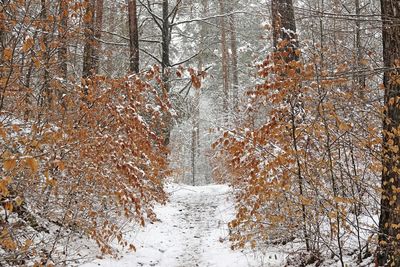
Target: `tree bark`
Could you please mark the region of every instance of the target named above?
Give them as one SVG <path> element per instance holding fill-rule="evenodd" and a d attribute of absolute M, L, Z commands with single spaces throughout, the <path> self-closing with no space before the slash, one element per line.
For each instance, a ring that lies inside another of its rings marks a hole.
<path fill-rule="evenodd" d="M 0 11 L 0 40 L 0 79 L 3 79 L 4 76 L 6 71 L 5 64 L 3 56 L 4 50 L 6 47 L 6 37 L 7 33 L 6 28 L 6 24 L 5 22 L 7 17 L 6 16 L 6 11 L 5 11 L 7 3 L 5 0 L 2 4 L 2 8 Z M 2 83 L 1 82 L 0 93 L 0 111 L 1 111 L 3 107 L 5 94 L 6 87 L 7 86 Z"/>
<path fill-rule="evenodd" d="M 163 0 L 162 3 L 162 29 L 161 27 L 162 33 L 162 78 L 164 86 L 164 94 L 168 94 L 170 90 L 169 71 L 169 67 L 171 66 L 170 61 L 170 52 L 171 32 L 171 28 L 169 18 L 169 0 Z M 163 130 L 164 134 L 164 144 L 167 145 L 170 143 L 170 138 L 172 123 L 172 119 L 170 114 L 166 114 L 164 119 L 165 123 L 165 129 Z"/>
<path fill-rule="evenodd" d="M 95 74 L 99 73 L 100 61 L 100 57 L 101 45 L 99 40 L 100 40 L 102 35 L 101 33 L 103 25 L 103 12 L 104 0 L 96 0 L 95 15 L 94 39 L 93 56 L 93 62 L 94 72 Z"/>
<path fill-rule="evenodd" d="M 239 91 L 238 62 L 237 41 L 236 30 L 235 19 L 234 15 L 230 15 L 229 18 L 230 41 L 230 44 L 232 53 L 231 57 L 232 75 L 232 87 L 233 107 L 234 111 L 238 111 L 238 89 Z"/>
<path fill-rule="evenodd" d="M 68 53 L 67 42 L 66 37 L 67 39 L 68 18 L 69 14 L 68 1 L 66 0 L 60 0 L 59 5 L 59 12 L 60 20 L 58 30 L 60 46 L 58 50 L 58 55 L 61 73 L 61 77 L 65 79 L 67 78 L 68 70 L 67 62 L 68 60 Z"/>
<path fill-rule="evenodd" d="M 400 1 L 396 0 L 381 0 L 381 7 L 383 26 L 382 34 L 383 42 L 383 60 L 385 69 L 383 82 L 385 88 L 384 103 L 383 140 L 383 160 L 382 183 L 381 212 L 379 224 L 379 245 L 376 258 L 378 266 L 400 266 L 400 227 L 400 186 L 400 136 L 399 132 L 400 122 L 400 82 L 397 80 L 400 74 L 400 6 Z"/>
<path fill-rule="evenodd" d="M 87 3 L 85 14 L 83 19 L 84 21 L 84 27 L 85 33 L 84 31 L 85 40 L 83 58 L 83 65 L 82 78 L 86 78 L 90 76 L 94 73 L 95 69 L 93 57 L 94 43 L 94 26 L 95 0 L 86 0 L 86 5 Z M 84 89 L 84 93 L 87 94 L 87 89 Z"/>
<path fill-rule="evenodd" d="M 363 52 L 361 38 L 361 15 L 360 0 L 355 0 L 355 11 L 356 15 L 355 28 L 356 26 L 355 33 L 355 47 L 356 67 L 358 71 L 361 71 L 362 62 L 363 56 Z M 357 76 L 356 80 L 360 98 L 363 100 L 365 96 L 366 76 L 362 74 L 356 74 Z"/>
<path fill-rule="evenodd" d="M 112 50 L 108 51 L 109 55 L 105 65 L 104 66 L 104 71 L 110 76 L 114 76 L 115 70 L 114 65 L 115 67 L 115 63 L 113 59 L 116 54 L 118 54 L 118 50 Z M 108 26 L 107 30 L 110 32 L 117 32 L 117 24 L 118 18 L 115 17 L 117 16 L 110 15 L 107 21 Z M 117 5 L 118 4 L 114 4 L 109 6 L 109 9 L 108 14 L 115 14 L 120 11 Z"/>
<path fill-rule="evenodd" d="M 298 45 L 294 12 L 292 0 L 272 0 L 271 4 L 273 35 L 273 43 L 274 49 L 278 52 L 288 52 L 284 59 L 287 62 L 298 60 L 296 52 Z M 297 180 L 299 193 L 301 197 L 305 197 L 304 180 L 302 170 L 302 164 L 299 157 L 299 151 L 296 130 L 297 132 L 297 126 L 295 118 L 295 108 L 298 102 L 293 103 L 289 99 L 291 110 L 291 122 L 292 130 L 291 135 L 296 158 Z M 310 252 L 310 237 L 307 228 L 308 223 L 307 220 L 307 214 L 305 205 L 301 203 L 302 217 L 302 229 L 305 240 L 306 249 Z M 293 99 L 297 99 L 296 95 Z"/>
<path fill-rule="evenodd" d="M 43 82 L 42 91 L 41 95 L 38 100 L 40 106 L 46 104 L 50 106 L 52 99 L 52 93 L 50 89 L 50 74 L 49 70 L 50 66 L 49 61 L 50 63 L 49 45 L 48 22 L 47 24 L 48 10 L 48 5 L 49 3 L 45 0 L 41 0 L 41 8 L 40 17 L 42 21 L 42 33 L 41 40 L 44 45 L 43 50 L 43 60 L 44 64 L 43 75 Z"/>
<path fill-rule="evenodd" d="M 140 63 L 139 58 L 139 35 L 138 28 L 137 9 L 137 5 L 136 0 L 129 0 L 128 7 L 129 30 L 130 44 L 129 42 L 130 52 L 130 71 L 135 73 L 139 73 L 140 66 L 139 63 Z"/>
<path fill-rule="evenodd" d="M 169 67 L 170 67 L 170 46 L 171 36 L 170 32 L 169 11 L 169 1 L 167 0 L 163 0 L 162 5 L 162 20 L 163 18 L 162 25 L 162 69 L 164 82 L 166 83 L 167 88 L 167 92 L 169 91 L 168 80 L 168 76 L 167 72 Z"/>
<path fill-rule="evenodd" d="M 227 41 L 226 26 L 225 18 L 221 16 L 220 20 L 221 42 L 222 64 L 223 89 L 223 110 L 227 113 L 229 109 L 229 67 L 228 62 L 229 58 Z M 219 4 L 220 10 L 221 15 L 225 13 L 225 4 L 224 0 L 219 0 Z M 227 120 L 225 117 L 225 121 L 227 122 Z"/>
<path fill-rule="evenodd" d="M 200 100 L 201 96 L 200 89 L 196 89 L 193 103 L 194 107 L 193 109 L 192 124 L 192 140 L 191 155 L 192 165 L 191 163 L 192 171 L 192 184 L 196 186 L 197 176 L 198 159 L 200 155 Z M 200 40 L 199 51 L 204 51 L 204 43 L 206 35 L 206 25 L 202 23 L 200 31 Z M 200 53 L 198 59 L 198 70 L 202 71 L 204 67 L 204 53 Z M 202 16 L 206 17 L 208 13 L 208 0 L 202 0 L 202 8 L 203 6 Z"/>
<path fill-rule="evenodd" d="M 278 50 L 290 50 L 294 51 L 298 45 L 297 39 L 295 19 L 293 5 L 292 0 L 272 0 L 271 5 L 272 20 L 273 34 L 273 46 Z M 289 53 L 288 58 L 287 56 L 286 61 L 297 60 L 298 58 L 295 53 Z M 278 47 L 281 41 L 285 42 L 285 45 L 281 48 Z"/>

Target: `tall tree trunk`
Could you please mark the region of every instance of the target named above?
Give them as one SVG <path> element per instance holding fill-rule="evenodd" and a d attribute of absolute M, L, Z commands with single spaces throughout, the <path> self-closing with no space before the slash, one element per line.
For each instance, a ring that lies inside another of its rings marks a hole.
<path fill-rule="evenodd" d="M 229 108 L 229 67 L 228 63 L 229 59 L 228 48 L 227 42 L 226 25 L 225 18 L 221 16 L 220 21 L 221 41 L 222 63 L 223 88 L 223 109 L 226 114 L 225 115 L 227 116 Z M 225 0 L 219 0 L 219 4 L 220 10 L 221 15 L 225 13 Z M 227 122 L 227 117 L 225 117 L 225 122 Z"/>
<path fill-rule="evenodd" d="M 162 17 L 163 21 L 162 26 L 162 70 L 163 78 L 166 88 L 167 92 L 169 92 L 170 87 L 169 89 L 168 80 L 169 80 L 168 69 L 170 66 L 170 47 L 171 35 L 170 31 L 169 10 L 169 1 L 167 0 L 163 0 L 162 3 Z"/>
<path fill-rule="evenodd" d="M 168 94 L 170 90 L 169 71 L 169 67 L 171 66 L 170 61 L 170 50 L 171 32 L 171 28 L 169 18 L 169 0 L 163 0 L 162 3 L 162 35 L 162 78 L 164 86 L 164 94 Z M 164 138 L 164 144 L 167 145 L 170 143 L 170 138 L 172 123 L 172 119 L 170 114 L 164 114 L 164 120 L 165 126 L 163 130 Z"/>
<path fill-rule="evenodd" d="M 108 20 L 107 19 L 108 25 L 108 31 L 111 32 L 117 32 L 117 20 L 116 16 L 111 15 L 117 13 L 119 9 L 117 5 L 119 3 L 115 2 L 108 6 L 108 10 L 107 13 L 110 14 Z M 108 51 L 108 57 L 107 64 L 104 66 L 105 72 L 109 76 L 113 77 L 114 75 L 115 69 L 114 67 L 116 62 L 113 60 L 114 56 L 114 55 L 118 54 L 118 50 L 112 50 Z"/>
<path fill-rule="evenodd" d="M 296 49 L 298 45 L 296 31 L 296 26 L 295 21 L 294 10 L 292 0 L 272 0 L 271 5 L 272 20 L 273 34 L 273 44 L 274 48 L 278 48 L 279 40 L 285 41 L 288 43 L 282 48 L 285 50 L 292 49 L 292 52 Z M 296 53 L 290 53 L 286 59 L 288 61 L 299 59 L 297 58 Z"/>
<path fill-rule="evenodd" d="M 61 72 L 60 76 L 66 81 L 68 78 L 68 33 L 68 29 L 69 7 L 68 0 L 59 0 L 59 14 L 58 35 L 58 39 L 60 44 L 58 50 L 58 57 L 59 67 Z M 59 102 L 60 102 L 64 109 L 67 109 L 66 103 L 64 102 L 63 97 L 65 90 L 60 88 L 57 92 L 57 97 Z M 29 68 L 29 73 L 31 72 L 33 63 L 32 61 Z M 29 74 L 28 79 L 29 80 Z"/>
<path fill-rule="evenodd" d="M 84 31 L 85 40 L 83 58 L 83 65 L 82 78 L 86 78 L 90 76 L 94 73 L 95 69 L 93 57 L 94 43 L 94 24 L 95 4 L 95 0 L 86 0 L 86 9 L 85 14 L 83 19 L 84 21 Z M 87 89 L 84 89 L 84 93 L 87 94 Z"/>
<path fill-rule="evenodd" d="M 28 56 L 30 61 L 25 76 L 25 80 L 24 84 L 27 89 L 25 96 L 25 105 L 24 118 L 27 120 L 29 117 L 31 111 L 32 105 L 31 107 L 32 101 L 32 94 L 30 89 L 31 85 L 32 72 L 33 72 L 34 67 L 34 63 L 33 56 L 34 58 L 34 53 L 33 49 L 30 49 Z M 37 29 L 33 35 L 33 40 L 36 40 L 38 33 Z"/>
<path fill-rule="evenodd" d="M 356 15 L 355 28 L 355 53 L 356 69 L 360 72 L 361 70 L 363 56 L 363 52 L 361 40 L 361 21 L 360 23 L 361 17 L 361 13 L 360 0 L 355 0 L 355 11 Z M 365 95 L 365 89 L 366 83 L 365 85 L 366 79 L 365 75 L 361 74 L 362 73 L 357 73 L 356 81 L 357 83 L 357 88 L 359 91 L 359 95 L 362 100 L 364 99 Z"/>
<path fill-rule="evenodd" d="M 271 4 L 273 35 L 273 45 L 276 51 L 284 51 L 289 53 L 285 58 L 285 62 L 289 62 L 298 59 L 296 52 L 298 45 L 294 12 L 292 0 L 272 0 Z M 291 98 L 296 99 L 294 103 L 290 100 L 289 100 L 291 108 L 291 123 L 292 129 L 291 133 L 294 150 L 296 154 L 296 161 L 298 189 L 301 197 L 305 197 L 304 180 L 302 172 L 302 164 L 299 157 L 299 150 L 297 136 L 297 127 L 295 118 L 296 114 L 295 110 L 298 104 L 297 95 Z M 303 225 L 302 226 L 303 233 L 305 240 L 305 244 L 308 252 L 310 249 L 310 238 L 309 233 L 307 230 L 307 214 L 305 205 L 301 203 Z M 284 46 L 279 48 L 280 44 L 279 43 L 280 40 L 287 43 Z"/>
<path fill-rule="evenodd" d="M 137 11 L 137 7 L 136 0 L 129 0 L 128 7 L 129 26 L 130 50 L 130 71 L 135 73 L 139 73 L 139 37 L 138 26 Z"/>
<path fill-rule="evenodd" d="M 197 114 L 193 114 L 192 125 L 191 147 L 191 159 L 192 185 L 195 186 L 196 184 L 196 178 L 197 174 L 196 169 L 197 151 L 196 146 L 197 148 L 198 140 L 196 134 L 197 131 L 196 126 L 197 118 L 195 118 Z M 195 99 L 195 106 L 197 101 Z M 194 107 L 195 109 L 198 107 Z"/>
<path fill-rule="evenodd" d="M 40 17 L 42 21 L 42 26 L 41 28 L 42 32 L 41 41 L 43 45 L 42 49 L 43 54 L 42 59 L 44 63 L 43 66 L 43 83 L 41 96 L 38 98 L 40 107 L 45 104 L 50 105 L 52 101 L 52 93 L 50 90 L 50 71 L 49 73 L 50 65 L 50 61 L 49 44 L 48 46 L 49 40 L 49 35 L 48 31 L 49 27 L 47 20 L 48 18 L 48 7 L 49 3 L 45 0 L 41 0 L 41 8 Z"/>
<path fill-rule="evenodd" d="M 229 16 L 229 20 L 230 40 L 230 44 L 232 53 L 231 57 L 232 75 L 232 80 L 233 84 L 232 88 L 233 108 L 236 112 L 238 109 L 238 92 L 239 88 L 238 67 L 238 58 L 237 45 L 236 28 L 235 21 L 235 17 L 233 14 Z M 230 10 L 233 11 L 233 8 Z"/>
<path fill-rule="evenodd" d="M 382 36 L 383 38 L 383 59 L 385 70 L 383 82 L 385 88 L 384 105 L 385 103 L 383 129 L 383 158 L 381 212 L 379 226 L 379 247 L 377 253 L 377 265 L 382 266 L 400 266 L 400 227 L 400 186 L 400 136 L 399 132 L 400 122 L 400 84 L 397 80 L 400 74 L 400 6 L 400 1 L 396 0 L 381 0 L 381 7 L 383 26 Z"/>
<path fill-rule="evenodd" d="M 5 0 L 2 4 L 0 12 L 0 79 L 2 80 L 5 76 L 6 71 L 5 68 L 5 64 L 3 56 L 4 50 L 6 47 L 6 38 L 7 32 L 5 20 L 7 18 L 6 13 L 6 5 L 8 4 Z M 4 83 L 1 83 L 0 90 L 0 111 L 2 110 L 4 102 L 6 86 Z"/>
<path fill-rule="evenodd" d="M 197 176 L 198 159 L 200 155 L 200 100 L 201 96 L 200 89 L 196 89 L 194 99 L 194 105 L 192 121 L 192 146 L 191 150 L 192 168 L 192 184 L 194 185 L 196 184 Z M 204 55 L 203 53 L 204 49 L 204 45 L 206 34 L 206 25 L 202 23 L 200 31 L 200 41 L 199 50 L 201 53 L 198 58 L 198 70 L 202 71 L 204 67 Z M 206 17 L 208 13 L 208 0 L 202 0 L 203 11 L 201 16 Z"/>
<path fill-rule="evenodd" d="M 94 73 L 95 72 L 96 74 L 99 73 L 100 61 L 100 57 L 101 45 L 100 40 L 102 35 L 101 33 L 103 25 L 103 18 L 104 0 L 96 0 L 95 12 L 95 16 L 94 37 L 93 58 Z"/>
<path fill-rule="evenodd" d="M 58 55 L 61 73 L 61 77 L 65 79 L 67 78 L 68 70 L 67 62 L 68 60 L 68 55 L 67 40 L 68 20 L 69 13 L 68 0 L 60 0 L 59 5 L 59 12 L 60 20 L 58 30 L 60 46 L 58 50 Z"/>

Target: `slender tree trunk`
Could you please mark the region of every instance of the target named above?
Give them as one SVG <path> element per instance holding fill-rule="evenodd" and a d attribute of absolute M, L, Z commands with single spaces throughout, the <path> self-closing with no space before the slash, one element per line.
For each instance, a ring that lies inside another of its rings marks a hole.
<path fill-rule="evenodd" d="M 384 105 L 385 103 L 383 129 L 383 159 L 381 211 L 379 226 L 379 247 L 377 253 L 377 266 L 400 266 L 400 226 L 400 186 L 400 136 L 399 132 L 400 122 L 400 84 L 396 79 L 400 74 L 400 6 L 400 1 L 396 0 L 381 0 L 381 7 L 383 26 L 383 61 L 386 69 L 383 82 L 385 88 Z"/>
<path fill-rule="evenodd" d="M 360 18 L 361 13 L 360 0 L 355 0 L 355 11 L 356 15 L 355 28 L 356 26 L 355 33 L 355 50 L 356 67 L 357 71 L 361 71 L 362 62 L 363 56 L 363 52 L 361 40 L 361 21 L 360 23 L 361 17 Z M 359 91 L 359 95 L 362 100 L 364 99 L 365 95 L 365 82 L 366 78 L 365 75 L 361 74 L 362 73 L 357 73 L 356 81 L 357 83 L 357 88 Z"/>
<path fill-rule="evenodd" d="M 233 106 L 234 111 L 238 111 L 238 93 L 239 87 L 238 66 L 238 61 L 237 40 L 236 33 L 235 16 L 230 14 L 229 19 L 230 40 L 230 44 L 232 53 L 231 57 L 232 75 L 232 80 L 233 84 L 232 88 Z"/>
<path fill-rule="evenodd" d="M 170 61 L 170 50 L 171 32 L 171 28 L 169 18 L 169 0 L 163 0 L 162 3 L 162 51 L 162 78 L 164 86 L 164 94 L 168 94 L 170 90 L 169 71 L 169 67 L 171 66 Z M 163 130 L 164 138 L 164 144 L 167 145 L 170 143 L 170 138 L 172 122 L 172 117 L 168 114 L 164 114 L 164 120 L 165 126 Z"/>
<path fill-rule="evenodd" d="M 338 187 L 337 183 L 337 179 L 336 175 L 334 171 L 334 163 L 333 154 L 331 146 L 332 140 L 328 123 L 326 111 L 323 104 L 323 100 L 321 100 L 321 115 L 323 122 L 325 130 L 326 140 L 326 148 L 329 167 L 328 165 L 332 186 L 333 197 L 336 198 L 340 196 Z M 343 251 L 341 237 L 341 220 L 339 210 L 339 204 L 335 202 L 334 206 L 336 215 L 335 217 L 336 221 L 336 231 L 335 229 L 337 243 L 339 252 L 338 256 L 342 267 L 346 267 L 343 260 Z M 321 99 L 323 99 L 322 95 Z"/>
<path fill-rule="evenodd" d="M 291 103 L 291 122 L 292 130 L 291 134 L 292 138 L 294 151 L 295 151 L 296 155 L 295 154 L 296 160 L 297 176 L 298 180 L 297 180 L 299 188 L 299 193 L 301 197 L 305 197 L 304 186 L 304 180 L 302 170 L 302 165 L 300 159 L 298 143 L 297 134 L 296 115 L 296 111 L 295 111 L 297 103 Z M 303 223 L 302 228 L 306 246 L 307 251 L 310 251 L 310 237 L 307 228 L 308 223 L 307 222 L 307 215 L 306 208 L 304 204 L 301 204 L 302 216 Z"/>
<path fill-rule="evenodd" d="M 100 61 L 101 44 L 100 41 L 102 35 L 101 33 L 103 25 L 103 18 L 104 0 L 96 0 L 95 12 L 95 16 L 94 37 L 93 57 L 93 61 L 94 73 L 99 73 Z"/>
<path fill-rule="evenodd" d="M 60 71 L 61 72 L 60 76 L 66 81 L 68 78 L 68 34 L 67 36 L 68 30 L 68 25 L 69 11 L 68 0 L 59 0 L 59 18 L 60 20 L 58 24 L 58 39 L 60 44 L 58 50 L 58 59 Z M 66 111 L 67 108 L 66 104 L 63 99 L 63 96 L 65 92 L 64 88 L 60 88 L 57 92 L 57 96 L 58 100 Z M 32 62 L 29 69 L 32 70 Z"/>
<path fill-rule="evenodd" d="M 29 54 L 27 55 L 29 58 L 29 63 L 28 68 L 25 75 L 25 80 L 24 84 L 27 89 L 25 96 L 25 107 L 24 118 L 27 120 L 29 117 L 31 110 L 32 99 L 31 88 L 31 79 L 34 66 L 34 62 L 33 57 L 34 57 L 34 53 L 33 49 L 30 49 Z M 35 31 L 33 37 L 34 40 L 36 40 L 39 31 Z"/>
<path fill-rule="evenodd" d="M 49 73 L 50 66 L 50 62 L 49 45 L 48 47 L 49 39 L 49 35 L 48 30 L 49 26 L 47 22 L 48 11 L 48 7 L 49 3 L 45 0 L 41 0 L 41 8 L 40 17 L 42 21 L 42 25 L 41 29 L 42 31 L 41 41 L 44 46 L 42 47 L 43 57 L 43 83 L 41 96 L 39 98 L 39 105 L 41 106 L 45 104 L 50 105 L 52 101 L 52 93 L 50 90 L 50 71 Z"/>
<path fill-rule="evenodd" d="M 196 130 L 197 145 L 196 149 L 197 151 L 197 155 L 199 158 L 200 154 L 200 109 L 201 91 L 197 89 L 196 93 L 197 101 L 197 121 L 196 126 L 197 132 Z M 205 49 L 206 42 L 208 33 L 208 27 L 207 25 L 203 23 L 201 29 L 201 46 L 200 51 L 204 51 Z M 209 13 L 209 0 L 202 0 L 203 12 L 203 17 L 207 17 Z M 199 62 L 199 70 L 203 70 L 204 68 L 204 61 L 207 57 L 207 53 L 203 53 L 200 55 Z M 204 91 L 204 86 L 203 89 Z"/>
<path fill-rule="evenodd" d="M 194 99 L 194 104 L 192 124 L 192 146 L 191 150 L 192 164 L 192 184 L 195 185 L 197 178 L 197 169 L 198 163 L 197 159 L 199 158 L 200 154 L 200 102 L 201 94 L 199 89 L 196 89 Z M 206 33 L 206 25 L 202 23 L 200 31 L 200 41 L 199 50 L 204 52 L 204 48 Z M 198 58 L 198 67 L 199 71 L 203 70 L 204 66 L 204 55 L 205 54 L 201 53 Z M 202 4 L 203 8 L 202 16 L 206 17 L 208 13 L 208 0 L 202 0 Z"/>
<path fill-rule="evenodd" d="M 163 21 L 162 26 L 162 67 L 163 79 L 165 83 L 167 92 L 169 92 L 168 79 L 169 81 L 168 69 L 170 66 L 170 47 L 171 35 L 170 31 L 169 12 L 169 1 L 167 0 L 163 0 L 162 5 L 162 17 Z"/>
<path fill-rule="evenodd" d="M 350 187 L 352 195 L 357 201 L 353 205 L 354 210 L 354 214 L 356 222 L 355 229 L 357 234 L 358 248 L 358 263 L 362 263 L 362 255 L 363 249 L 361 241 L 362 237 L 360 231 L 361 230 L 360 223 L 360 216 L 362 207 L 359 200 L 361 199 L 362 195 L 360 191 L 358 186 L 359 182 L 357 179 L 358 174 L 355 160 L 354 156 L 354 152 L 353 141 L 348 137 L 348 141 L 350 152 L 351 166 L 352 170 L 350 169 L 349 164 L 349 160 L 346 151 L 346 147 L 344 147 L 344 152 L 345 160 L 347 168 L 347 172 L 350 177 L 351 186 Z"/>
<path fill-rule="evenodd" d="M 197 141 L 198 141 L 196 137 L 196 127 L 195 129 L 196 120 L 197 119 L 193 118 L 192 123 L 193 124 L 191 142 L 191 160 L 192 178 L 192 185 L 195 186 L 196 184 L 196 174 L 197 176 L 196 169 L 196 161 L 197 157 L 196 152 Z"/>
<path fill-rule="evenodd" d="M 0 19 L 0 77 L 1 81 L 6 75 L 6 72 L 4 58 L 4 50 L 6 47 L 6 42 L 7 30 L 6 26 L 5 19 Z M 1 111 L 3 107 L 5 94 L 6 86 L 4 83 L 1 83 L 0 88 L 0 111 Z M 3 3 L 2 1 L 0 13 L 1 18 L 7 18 L 6 11 L 6 7 L 8 4 L 5 0 Z"/>
<path fill-rule="evenodd" d="M 86 5 L 87 3 L 85 14 L 83 19 L 84 21 L 84 30 L 85 40 L 83 58 L 83 65 L 82 78 L 86 78 L 90 76 L 94 73 L 95 69 L 93 57 L 94 43 L 94 26 L 95 0 L 86 0 Z M 87 94 L 87 89 L 84 89 L 84 93 Z"/>
<path fill-rule="evenodd" d="M 108 8 L 108 14 L 110 14 L 107 23 L 108 21 L 108 30 L 111 32 L 116 32 L 117 26 L 116 28 L 117 21 L 116 17 L 111 14 L 116 14 L 118 11 L 117 3 L 112 3 Z M 114 75 L 115 68 L 114 67 L 115 63 L 113 59 L 115 54 L 118 54 L 118 51 L 110 50 L 108 56 L 107 64 L 104 67 L 106 72 L 108 76 L 113 77 Z"/>
<path fill-rule="evenodd" d="M 295 60 L 299 60 L 295 50 L 297 49 L 298 43 L 296 31 L 296 27 L 293 4 L 292 5 L 292 0 L 272 0 L 271 4 L 273 35 L 273 45 L 276 51 L 283 51 L 288 52 L 288 56 L 285 57 L 285 61 L 288 62 Z M 302 167 L 299 156 L 299 152 L 297 136 L 297 126 L 295 120 L 295 111 L 297 104 L 298 106 L 297 96 L 293 96 L 294 103 L 290 102 L 291 108 L 291 119 L 292 131 L 291 133 L 293 145 L 296 154 L 297 178 L 299 193 L 301 197 L 305 197 L 304 180 L 302 172 Z M 310 238 L 309 233 L 307 230 L 307 214 L 305 205 L 301 203 L 302 217 L 303 223 L 302 228 L 307 251 L 310 251 Z M 288 43 L 283 47 L 278 50 L 279 40 L 285 41 Z"/>
<path fill-rule="evenodd" d="M 138 28 L 137 9 L 136 0 L 129 0 L 128 7 L 129 26 L 130 50 L 130 71 L 135 73 L 139 73 L 140 66 L 139 63 L 139 35 Z"/>
<path fill-rule="evenodd" d="M 223 102 L 223 109 L 227 116 L 229 109 L 229 62 L 229 58 L 227 41 L 226 26 L 225 18 L 221 16 L 220 20 L 221 42 L 222 64 L 223 87 L 223 95 L 224 93 Z M 225 13 L 225 0 L 219 0 L 220 13 L 223 14 Z M 227 122 L 227 117 L 225 117 L 225 122 Z"/>
<path fill-rule="evenodd" d="M 298 44 L 297 39 L 295 19 L 293 5 L 292 0 L 272 0 L 271 3 L 272 23 L 273 31 L 273 46 L 277 49 L 279 44 L 279 40 L 287 41 L 287 44 L 281 49 L 288 50 L 292 49 L 292 52 L 297 48 Z M 288 57 L 285 59 L 286 61 L 297 60 L 298 58 L 296 53 L 289 53 Z"/>
<path fill-rule="evenodd" d="M 6 27 L 5 23 L 6 15 L 6 3 L 2 3 L 1 6 L 0 15 L 2 19 L 0 21 L 0 66 L 3 67 L 3 54 L 4 50 L 6 47 L 5 42 L 6 44 Z M 4 72 L 0 72 L 0 75 L 4 74 L 2 73 Z"/>
<path fill-rule="evenodd" d="M 59 13 L 60 19 L 58 31 L 59 37 L 60 46 L 58 50 L 58 55 L 61 73 L 61 76 L 63 79 L 67 79 L 68 69 L 67 61 L 68 61 L 68 55 L 67 41 L 68 19 L 69 13 L 68 0 L 60 0 L 59 5 Z"/>

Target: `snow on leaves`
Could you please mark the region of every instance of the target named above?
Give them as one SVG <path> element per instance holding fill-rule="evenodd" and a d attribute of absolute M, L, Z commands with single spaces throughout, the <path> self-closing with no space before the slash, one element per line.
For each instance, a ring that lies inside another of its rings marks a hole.
<path fill-rule="evenodd" d="M 158 133 L 163 123 L 161 115 L 169 111 L 169 104 L 163 95 L 159 95 L 149 81 L 144 81 L 139 77 L 109 79 L 99 76 L 86 79 L 82 83 L 87 89 L 87 96 L 72 91 L 63 96 L 64 105 L 55 105 L 47 109 L 31 106 L 32 115 L 40 113 L 41 117 L 39 121 L 30 116 L 24 120 L 18 119 L 25 114 L 19 109 L 4 109 L 1 115 L 2 121 L 0 143 L 1 150 L 0 193 L 2 232 L 0 242 L 2 257 L 8 263 L 15 263 L 17 257 L 44 262 L 52 262 L 62 255 L 62 245 L 58 245 L 52 250 L 47 244 L 61 244 L 75 235 L 82 234 L 92 238 L 100 248 L 101 252 L 116 255 L 111 243 L 115 237 L 118 243 L 134 251 L 134 246 L 125 240 L 123 227 L 127 221 L 136 222 L 144 226 L 147 220 L 156 220 L 153 210 L 154 204 L 166 202 L 166 195 L 163 189 L 163 178 L 168 174 L 166 158 L 167 152 L 162 135 Z M 9 96 L 7 100 L 11 107 L 18 104 L 18 95 Z M 39 250 L 48 251 L 43 255 Z"/>
<path fill-rule="evenodd" d="M 375 125 L 379 125 L 380 117 L 364 111 L 364 98 L 359 97 L 359 89 L 350 78 L 344 78 L 349 68 L 342 64 L 326 67 L 320 65 L 321 59 L 318 54 L 305 61 L 286 61 L 288 51 L 278 51 L 270 54 L 258 67 L 258 74 L 266 81 L 256 86 L 254 90 L 248 92 L 251 109 L 247 109 L 244 122 L 234 129 L 223 133 L 220 139 L 213 144 L 219 162 L 213 173 L 218 181 L 230 182 L 236 195 L 236 218 L 229 223 L 232 248 L 241 248 L 247 245 L 251 247 L 263 247 L 267 244 L 282 244 L 299 237 L 307 250 L 318 253 L 325 249 L 333 251 L 341 258 L 344 249 L 350 249 L 353 245 L 345 242 L 351 238 L 362 238 L 356 233 L 361 219 L 376 214 L 377 205 L 362 206 L 368 198 L 372 204 L 378 197 L 375 190 L 378 186 L 381 166 L 379 158 L 380 142 L 380 131 Z M 372 98 L 376 91 L 363 87 L 363 94 Z M 379 110 L 380 103 L 375 103 L 374 109 Z M 361 124 L 359 117 L 364 117 Z M 306 51 L 307 55 L 314 54 Z M 369 225 L 371 232 L 373 226 Z"/>

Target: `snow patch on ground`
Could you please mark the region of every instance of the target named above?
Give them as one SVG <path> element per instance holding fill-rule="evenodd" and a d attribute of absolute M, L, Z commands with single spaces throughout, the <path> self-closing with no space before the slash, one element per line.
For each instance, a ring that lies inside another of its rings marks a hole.
<path fill-rule="evenodd" d="M 82 267 L 99 267 L 139 266 L 148 267 L 152 266 L 167 267 L 220 267 L 275 266 L 283 266 L 283 256 L 268 258 L 268 264 L 262 264 L 261 260 L 249 251 L 232 251 L 230 247 L 227 224 L 234 214 L 234 208 L 229 187 L 225 185 L 212 185 L 197 187 L 173 184 L 168 186 L 167 190 L 171 194 L 170 201 L 166 206 L 158 206 L 155 211 L 160 221 L 153 224 L 149 224 L 143 229 L 132 234 L 129 241 L 133 242 L 137 249 L 137 253 L 126 253 L 119 259 L 97 259 L 90 263 L 82 265 Z"/>

